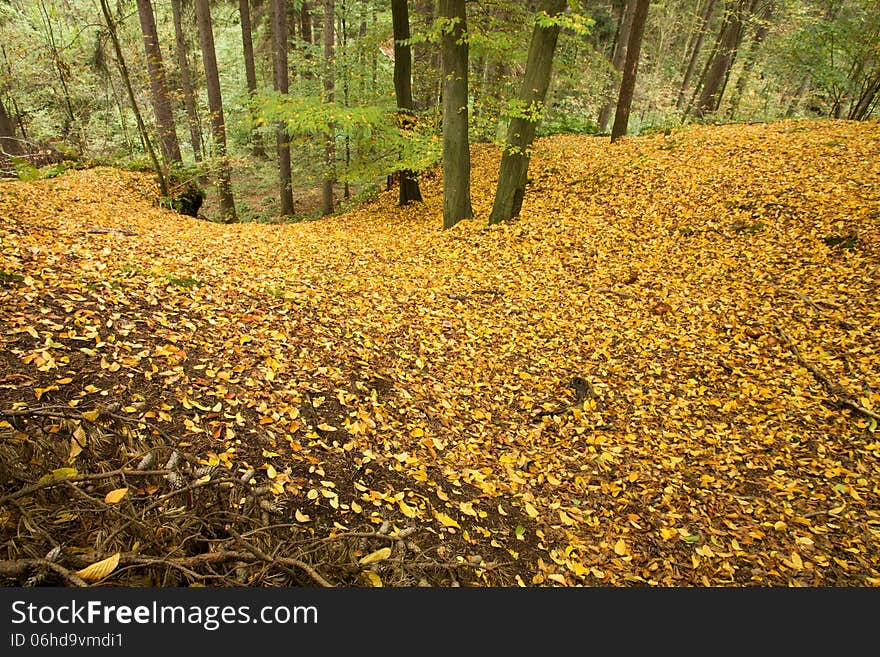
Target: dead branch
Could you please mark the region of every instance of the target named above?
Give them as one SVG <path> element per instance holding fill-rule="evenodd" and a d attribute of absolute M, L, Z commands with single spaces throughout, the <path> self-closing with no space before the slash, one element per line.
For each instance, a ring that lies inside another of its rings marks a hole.
<path fill-rule="evenodd" d="M 858 404 L 844 388 L 831 380 L 815 366 L 810 363 L 805 359 L 792 339 L 782 328 L 776 327 L 777 331 L 800 365 L 809 371 L 822 385 L 839 406 L 847 407 L 868 418 L 880 422 L 880 415 Z"/>

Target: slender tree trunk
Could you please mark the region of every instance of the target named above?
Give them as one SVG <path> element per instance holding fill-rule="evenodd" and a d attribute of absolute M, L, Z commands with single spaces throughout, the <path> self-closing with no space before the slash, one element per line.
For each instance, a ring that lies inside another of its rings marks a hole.
<path fill-rule="evenodd" d="M 334 38 L 335 8 L 335 0 L 324 0 L 324 57 L 325 61 L 324 90 L 324 101 L 331 104 L 334 100 L 335 85 L 334 80 L 335 67 L 334 58 L 335 45 Z M 335 163 L 335 131 L 334 126 L 331 122 L 326 136 L 324 158 L 325 171 L 322 186 L 322 216 L 332 214 L 334 207 Z"/>
<path fill-rule="evenodd" d="M 160 147 L 164 160 L 168 163 L 181 163 L 182 159 L 173 114 L 166 76 L 162 58 L 151 0 L 136 0 L 150 82 L 152 103 L 156 120 Z"/>
<path fill-rule="evenodd" d="M 249 98 L 252 104 L 257 87 L 251 19 L 250 14 L 249 0 L 239 0 L 239 11 L 242 37 L 243 53 L 248 93 Z M 251 103 L 250 108 L 251 129 L 250 133 L 251 151 L 253 156 L 265 159 L 266 153 L 261 136 L 257 129 L 255 112 Z"/>
<path fill-rule="evenodd" d="M 408 0 L 392 0 L 391 4 L 394 42 L 394 83 L 399 115 L 399 122 L 405 129 L 412 124 L 415 119 L 413 112 L 412 79 L 412 67 L 411 48 L 406 41 L 410 39 Z M 399 191 L 399 204 L 403 205 L 415 201 L 422 201 L 422 195 L 414 172 L 404 169 L 400 172 Z"/>
<path fill-rule="evenodd" d="M 535 25 L 531 39 L 523 82 L 518 99 L 520 114 L 510 120 L 505 148 L 502 155 L 498 184 L 489 223 L 493 224 L 513 218 L 520 213 L 525 192 L 530 155 L 530 151 L 552 74 L 552 64 L 560 29 L 558 23 L 543 27 L 539 19 Z M 542 0 L 539 9 L 539 14 L 555 17 L 564 12 L 567 4 L 566 0 Z"/>
<path fill-rule="evenodd" d="M 754 37 L 749 46 L 742 69 L 736 83 L 734 93 L 728 113 L 728 118 L 733 119 L 737 112 L 749 78 L 756 63 L 760 46 L 769 34 L 770 22 L 773 16 L 774 6 L 772 1 L 765 4 L 762 14 L 759 18 L 759 24 L 755 30 Z"/>
<path fill-rule="evenodd" d="M 468 128 L 468 54 L 466 8 L 466 0 L 439 0 L 439 16 L 448 22 L 441 37 L 442 114 L 443 150 L 443 229 L 450 228 L 460 221 L 473 216 L 470 192 L 470 158 Z"/>
<path fill-rule="evenodd" d="M 633 96 L 644 30 L 649 7 L 649 0 L 636 0 L 636 6 L 631 30 L 627 47 L 627 52 L 611 136 L 612 144 L 627 133 L 630 112 Z"/>
<path fill-rule="evenodd" d="M 21 151 L 21 145 L 15 133 L 15 129 L 14 124 L 0 97 L 0 155 L 10 156 L 19 154 Z"/>
<path fill-rule="evenodd" d="M 304 42 L 311 44 L 313 43 L 313 32 L 311 12 L 308 0 L 303 0 L 300 10 L 300 14 L 301 36 Z"/>
<path fill-rule="evenodd" d="M 412 47 L 414 87 L 414 107 L 420 111 L 431 109 L 437 107 L 437 77 L 436 72 L 439 67 L 436 44 L 425 41 L 421 41 Z M 427 34 L 434 19 L 434 0 L 414 0 L 413 22 L 421 26 L 416 30 Z"/>
<path fill-rule="evenodd" d="M 735 59 L 742 35 L 743 22 L 749 10 L 749 0 L 738 0 L 736 6 L 732 9 L 723 26 L 718 47 L 708 71 L 700 96 L 694 111 L 696 118 L 701 118 L 718 110 L 723 94 L 723 89 Z M 758 0 L 752 0 L 753 6 Z"/>
<path fill-rule="evenodd" d="M 195 0 L 196 16 L 206 80 L 206 85 L 210 110 L 215 154 L 218 159 L 217 185 L 220 205 L 220 220 L 225 223 L 231 223 L 237 220 L 234 200 L 231 183 L 231 171 L 227 153 L 226 132 L 213 32 L 209 0 Z"/>
<path fill-rule="evenodd" d="M 695 70 L 707 31 L 708 26 L 715 8 L 716 0 L 707 0 L 701 20 L 695 36 L 693 45 L 688 63 L 679 91 L 676 105 L 676 109 L 681 109 L 684 105 L 686 94 Z"/>
<path fill-rule="evenodd" d="M 810 78 L 810 73 L 806 73 L 803 77 L 789 103 L 785 113 L 785 118 L 790 118 L 795 112 L 800 102 L 808 87 Z"/>
<path fill-rule="evenodd" d="M 284 94 L 289 93 L 289 84 L 286 13 L 287 5 L 286 0 L 271 0 L 271 26 L 273 57 L 273 67 L 274 87 L 277 92 Z M 292 192 L 291 158 L 289 137 L 286 132 L 284 123 L 280 122 L 277 127 L 276 134 L 276 144 L 279 166 L 279 194 L 282 216 L 292 216 L 294 212 Z"/>
<path fill-rule="evenodd" d="M 636 5 L 636 0 L 626 0 L 619 28 L 612 58 L 612 67 L 616 75 L 622 71 L 624 66 L 629 38 L 631 32 Z M 618 88 L 616 77 L 608 90 L 606 100 L 600 111 L 598 119 L 598 125 L 603 132 L 607 131 L 612 111 L 615 106 L 614 98 L 615 92 Z"/>
<path fill-rule="evenodd" d="M 872 110 L 877 97 L 880 92 L 880 75 L 875 75 L 874 79 L 868 79 L 863 86 L 862 90 L 852 107 L 847 117 L 850 120 L 864 120 L 868 118 Z"/>
<path fill-rule="evenodd" d="M 200 121 L 192 83 L 192 77 L 187 54 L 187 46 L 183 28 L 183 23 L 180 0 L 171 0 L 173 18 L 175 33 L 177 62 L 180 75 L 181 88 L 183 95 L 188 120 L 191 144 L 195 161 L 199 163 L 202 159 L 203 147 Z"/>
<path fill-rule="evenodd" d="M 75 122 L 76 121 L 69 89 L 67 81 L 70 76 L 70 68 L 63 60 L 58 50 L 54 32 L 51 21 L 43 0 L 39 0 L 39 10 L 46 29 L 46 34 L 53 58 L 55 68 L 63 93 L 65 104 L 66 114 L 65 121 L 62 132 L 65 138 L 69 136 Z"/>
<path fill-rule="evenodd" d="M 141 113 L 139 109 L 117 35 L 115 24 L 107 0 L 100 0 L 102 11 L 104 15 L 110 37 L 113 44 L 118 68 L 126 89 L 136 120 L 141 138 L 147 150 L 157 176 L 162 196 L 169 197 L 169 192 L 165 175 L 149 136 Z"/>

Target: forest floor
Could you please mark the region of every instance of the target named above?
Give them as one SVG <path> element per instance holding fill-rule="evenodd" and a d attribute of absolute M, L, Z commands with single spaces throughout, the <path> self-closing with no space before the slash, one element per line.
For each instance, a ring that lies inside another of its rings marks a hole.
<path fill-rule="evenodd" d="M 498 162 L 497 149 L 475 146 L 472 194 L 476 218 L 442 231 L 440 175 L 422 180 L 425 203 L 396 208 L 394 189 L 344 215 L 291 224 L 214 224 L 160 209 L 150 177 L 107 168 L 71 171 L 56 179 L 0 184 L 0 577 L 8 584 L 503 586 L 879 586 L 880 575 L 880 123 L 790 121 L 773 124 L 695 127 L 608 144 L 608 138 L 561 136 L 538 142 L 521 218 L 488 228 Z"/>

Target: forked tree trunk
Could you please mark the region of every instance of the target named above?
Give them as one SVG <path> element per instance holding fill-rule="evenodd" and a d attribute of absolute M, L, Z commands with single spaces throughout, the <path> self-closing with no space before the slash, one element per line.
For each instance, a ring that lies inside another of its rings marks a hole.
<path fill-rule="evenodd" d="M 188 119 L 191 143 L 195 161 L 201 161 L 203 148 L 200 121 L 192 83 L 192 77 L 187 55 L 187 47 L 183 29 L 183 23 L 180 4 L 181 0 L 171 0 L 171 4 L 174 24 L 178 67 L 180 74 L 181 87 Z"/>
<path fill-rule="evenodd" d="M 324 88 L 324 101 L 331 104 L 334 100 L 334 55 L 335 45 L 334 40 L 335 0 L 324 0 L 324 57 L 325 61 Z M 325 168 L 324 177 L 322 183 L 322 216 L 332 214 L 334 207 L 335 163 L 335 140 L 334 127 L 331 122 L 325 140 L 324 165 Z"/>
<path fill-rule="evenodd" d="M 680 87 L 676 105 L 676 109 L 680 109 L 684 106 L 687 90 L 691 82 L 702 48 L 708 26 L 713 14 L 716 0 L 707 0 L 699 26 L 695 34 L 688 64 Z"/>
<path fill-rule="evenodd" d="M 439 0 L 439 16 L 448 22 L 441 37 L 442 116 L 443 148 L 443 226 L 446 230 L 462 220 L 473 217 L 470 192 L 470 160 L 468 126 L 468 55 L 466 9 L 466 0 Z"/>
<path fill-rule="evenodd" d="M 408 0 L 392 0 L 391 4 L 394 42 L 394 83 L 399 114 L 402 129 L 411 129 L 411 124 L 413 120 L 412 71 L 411 47 L 405 42 L 410 39 Z M 400 172 L 399 185 L 399 205 L 405 205 L 414 201 L 422 201 L 422 195 L 414 172 L 404 169 Z"/>
<path fill-rule="evenodd" d="M 733 119 L 737 112 L 751 73 L 756 63 L 759 50 L 761 45 L 769 34 L 769 29 L 775 7 L 772 0 L 763 7 L 762 15 L 758 18 L 759 22 L 745 58 L 742 69 L 736 83 L 734 93 L 728 113 L 728 118 Z"/>
<path fill-rule="evenodd" d="M 636 4 L 636 0 L 626 0 L 617 36 L 612 59 L 612 67 L 616 74 L 622 72 L 624 66 L 629 37 L 631 31 Z M 600 111 L 598 119 L 598 125 L 603 132 L 607 131 L 612 111 L 615 106 L 615 91 L 619 90 L 616 79 L 611 85 L 605 102 Z"/>
<path fill-rule="evenodd" d="M 630 111 L 633 97 L 641 47 L 645 25 L 649 7 L 649 0 L 637 0 L 630 37 L 627 47 L 627 52 L 611 136 L 612 144 L 627 133 Z"/>
<path fill-rule="evenodd" d="M 257 88 L 251 20 L 250 13 L 249 0 L 239 0 L 239 11 L 246 79 L 249 99 L 252 103 Z M 254 157 L 265 158 L 266 155 L 261 136 L 257 129 L 255 112 L 251 103 L 250 108 L 251 129 L 250 133 L 251 151 Z"/>
<path fill-rule="evenodd" d="M 231 184 L 231 172 L 227 152 L 226 133 L 213 32 L 209 0 L 195 0 L 196 16 L 206 80 L 206 85 L 211 116 L 213 139 L 215 156 L 218 160 L 217 181 L 220 209 L 220 220 L 225 223 L 231 223 L 237 220 L 235 205 Z"/>
<path fill-rule="evenodd" d="M 274 88 L 278 93 L 286 94 L 289 90 L 289 84 L 286 13 L 287 5 L 286 0 L 271 0 L 271 27 L 273 58 L 273 76 Z M 281 212 L 282 216 L 292 216 L 294 212 L 292 189 L 290 141 L 285 129 L 285 125 L 282 121 L 276 128 L 276 146 L 279 165 L 279 195 Z"/>
<path fill-rule="evenodd" d="M 506 143 L 502 156 L 499 176 L 493 208 L 489 221 L 490 225 L 519 216 L 525 192 L 531 148 L 551 77 L 553 59 L 560 29 L 558 23 L 543 27 L 539 19 L 535 25 L 530 44 L 524 77 L 519 97 L 519 115 L 510 120 Z M 542 0 L 538 13 L 554 17 L 565 11 L 566 0 Z"/>
<path fill-rule="evenodd" d="M 162 58 L 151 0 L 137 0 L 138 14 L 142 33 L 151 90 L 151 97 L 158 130 L 160 147 L 164 160 L 168 163 L 180 163 L 182 159 L 176 131 L 166 75 Z"/>
<path fill-rule="evenodd" d="M 749 10 L 749 0 L 738 0 L 737 4 L 730 12 L 724 24 L 715 53 L 708 71 L 697 103 L 694 109 L 694 113 L 697 118 L 702 118 L 718 110 L 723 94 L 725 84 L 736 57 L 742 34 L 743 22 Z M 752 0 L 753 4 L 758 0 Z"/>

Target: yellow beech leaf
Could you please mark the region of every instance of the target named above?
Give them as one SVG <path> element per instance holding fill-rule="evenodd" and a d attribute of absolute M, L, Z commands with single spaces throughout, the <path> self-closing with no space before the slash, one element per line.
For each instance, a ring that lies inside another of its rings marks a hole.
<path fill-rule="evenodd" d="M 435 510 L 434 514 L 435 518 L 442 524 L 447 527 L 454 527 L 460 529 L 460 525 L 456 521 L 446 514 Z"/>
<path fill-rule="evenodd" d="M 792 552 L 791 557 L 791 562 L 795 569 L 799 570 L 803 569 L 803 564 L 802 560 L 800 556 L 797 552 Z"/>
<path fill-rule="evenodd" d="M 624 556 L 628 554 L 628 549 L 626 544 L 623 539 L 618 539 L 614 546 L 614 552 L 620 556 Z"/>
<path fill-rule="evenodd" d="M 97 581 L 103 579 L 115 570 L 118 565 L 120 559 L 121 553 L 118 552 L 113 555 L 103 560 L 102 560 L 73 573 L 85 581 Z"/>
<path fill-rule="evenodd" d="M 389 547 L 384 547 L 369 554 L 363 557 L 359 560 L 359 564 L 366 565 L 379 562 L 389 558 L 393 550 Z"/>
<path fill-rule="evenodd" d="M 268 479 L 273 479 L 277 476 L 277 472 L 273 465 L 272 464 L 268 464 L 266 470 Z"/>
<path fill-rule="evenodd" d="M 370 571 L 362 571 L 359 577 L 362 583 L 367 586 L 376 587 L 383 587 L 383 583 L 380 577 L 377 573 Z"/>
<path fill-rule="evenodd" d="M 414 518 L 416 515 L 416 510 L 407 504 L 402 500 L 398 500 L 398 505 L 403 515 L 409 518 Z"/>
<path fill-rule="evenodd" d="M 63 479 L 76 476 L 78 472 L 76 468 L 68 467 L 56 469 L 40 478 L 39 483 L 44 483 L 56 479 Z"/>
<path fill-rule="evenodd" d="M 664 527 L 660 529 L 660 533 L 661 537 L 665 540 L 669 540 L 673 538 L 678 536 L 678 532 L 677 529 Z"/>
<path fill-rule="evenodd" d="M 128 487 L 121 488 L 115 489 L 107 493 L 104 499 L 105 503 L 110 504 L 115 504 L 121 501 L 126 495 L 129 489 Z"/>
<path fill-rule="evenodd" d="M 539 514 L 538 510 L 530 503 L 526 502 L 524 506 L 526 513 L 532 518 L 537 518 Z"/>
<path fill-rule="evenodd" d="M 93 410 L 87 411 L 82 413 L 82 417 L 86 420 L 91 422 L 95 422 L 100 417 L 101 413 L 99 410 Z"/>
<path fill-rule="evenodd" d="M 295 517 L 298 522 L 307 522 L 310 520 L 310 516 L 306 514 L 301 512 L 300 512 L 298 508 L 295 512 Z"/>

